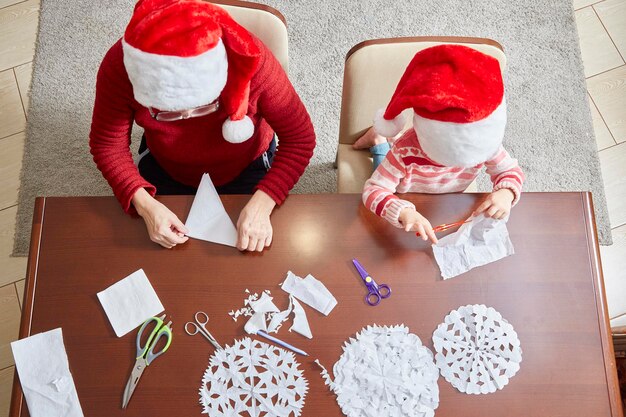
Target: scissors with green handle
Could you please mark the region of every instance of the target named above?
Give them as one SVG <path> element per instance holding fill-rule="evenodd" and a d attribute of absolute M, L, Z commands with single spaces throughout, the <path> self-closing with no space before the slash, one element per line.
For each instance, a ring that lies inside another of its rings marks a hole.
<path fill-rule="evenodd" d="M 137 355 L 135 364 L 132 370 L 123 395 L 122 409 L 126 408 L 142 375 L 144 370 L 148 366 L 158 357 L 167 351 L 172 341 L 171 320 L 166 325 L 164 322 L 166 316 L 165 314 L 159 317 L 153 317 L 145 321 L 138 332 L 136 340 Z M 141 344 L 141 340 L 144 332 L 148 325 L 154 322 L 157 324 L 149 335 L 143 347 Z M 161 338 L 165 338 L 165 345 L 160 351 L 154 352 L 155 348 Z"/>

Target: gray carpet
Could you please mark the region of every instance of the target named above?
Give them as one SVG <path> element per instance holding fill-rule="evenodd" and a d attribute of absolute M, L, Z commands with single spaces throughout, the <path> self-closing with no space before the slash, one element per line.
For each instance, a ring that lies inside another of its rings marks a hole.
<path fill-rule="evenodd" d="M 336 149 L 344 55 L 356 43 L 370 38 L 427 35 L 448 35 L 486 37 L 499 41 L 505 48 L 509 62 L 506 79 L 509 120 L 504 146 L 518 159 L 527 176 L 525 189 L 529 191 L 569 191 L 592 190 L 601 244 L 611 244 L 611 234 L 588 102 L 571 0 L 539 0 L 516 2 L 505 0 L 446 0 L 428 1 L 350 0 L 336 1 L 275 0 L 262 1 L 280 10 L 288 20 L 290 41 L 290 76 L 311 114 L 318 136 L 318 143 L 313 161 L 293 192 L 302 193 L 334 192 L 336 179 L 332 165 Z M 111 44 L 121 36 L 131 14 L 133 0 L 111 0 L 104 2 L 42 0 L 39 33 L 34 66 L 14 251 L 16 255 L 27 255 L 34 196 L 105 195 L 111 192 L 93 163 L 87 148 L 96 72 L 101 59 Z M 481 191 L 490 189 L 486 176 L 479 184 Z"/>

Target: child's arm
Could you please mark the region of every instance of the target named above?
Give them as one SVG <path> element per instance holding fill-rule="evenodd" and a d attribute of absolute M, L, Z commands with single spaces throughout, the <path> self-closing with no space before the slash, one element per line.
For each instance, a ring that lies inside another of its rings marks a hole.
<path fill-rule="evenodd" d="M 406 175 L 406 168 L 396 153 L 396 149 L 392 148 L 387 154 L 383 161 L 366 182 L 363 191 L 363 202 L 366 207 L 377 215 L 384 218 L 396 227 L 403 228 L 407 231 L 418 231 L 425 240 L 427 235 L 433 242 L 437 241 L 431 226 L 427 219 L 420 215 L 411 202 L 401 199 L 394 195 L 400 182 Z"/>
<path fill-rule="evenodd" d="M 520 199 L 522 187 L 525 177 L 516 159 L 512 158 L 505 149 L 501 146 L 495 157 L 485 163 L 487 175 L 489 173 L 493 186 L 493 191 L 475 211 L 474 215 L 484 212 L 487 216 L 499 219 L 505 217 L 509 214 L 511 207 L 515 205 Z"/>

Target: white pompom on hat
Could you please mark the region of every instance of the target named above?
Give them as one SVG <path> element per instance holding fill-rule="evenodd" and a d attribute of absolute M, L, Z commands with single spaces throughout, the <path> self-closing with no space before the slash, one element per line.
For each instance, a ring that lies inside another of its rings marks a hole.
<path fill-rule="evenodd" d="M 124 54 L 124 64 L 133 88 L 135 99 L 144 106 L 164 111 L 176 111 L 189 109 L 208 104 L 219 98 L 220 106 L 229 115 L 222 127 L 223 138 L 232 143 L 241 143 L 250 138 L 254 132 L 253 121 L 247 116 L 250 81 L 258 65 L 260 51 L 249 32 L 234 21 L 224 9 L 202 0 L 140 0 L 136 5 L 130 22 L 126 29 L 122 43 Z"/>

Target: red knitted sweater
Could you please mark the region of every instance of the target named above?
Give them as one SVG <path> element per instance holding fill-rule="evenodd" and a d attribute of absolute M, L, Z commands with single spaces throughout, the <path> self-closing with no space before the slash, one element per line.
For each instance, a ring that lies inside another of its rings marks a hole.
<path fill-rule="evenodd" d="M 275 131 L 280 140 L 271 169 L 256 187 L 281 204 L 302 174 L 312 156 L 315 143 L 315 133 L 308 113 L 280 64 L 264 44 L 256 39 L 262 52 L 257 72 L 251 80 L 248 113 L 255 126 L 253 137 L 242 143 L 236 144 L 227 142 L 221 135 L 222 125 L 227 116 L 223 109 L 203 117 L 170 122 L 157 121 L 151 117 L 149 111 L 134 99 L 133 90 L 123 63 L 123 52 L 120 41 L 114 44 L 103 59 L 97 76 L 96 93 L 90 136 L 90 148 L 95 162 L 126 212 L 134 211 L 130 201 L 137 190 L 143 186 L 153 196 L 156 192 L 156 188 L 141 177 L 130 152 L 130 135 L 133 121 L 143 128 L 150 151 L 161 166 L 177 181 L 190 186 L 198 186 L 203 173 L 209 173 L 215 185 L 222 185 L 232 180 L 267 149 Z"/>

